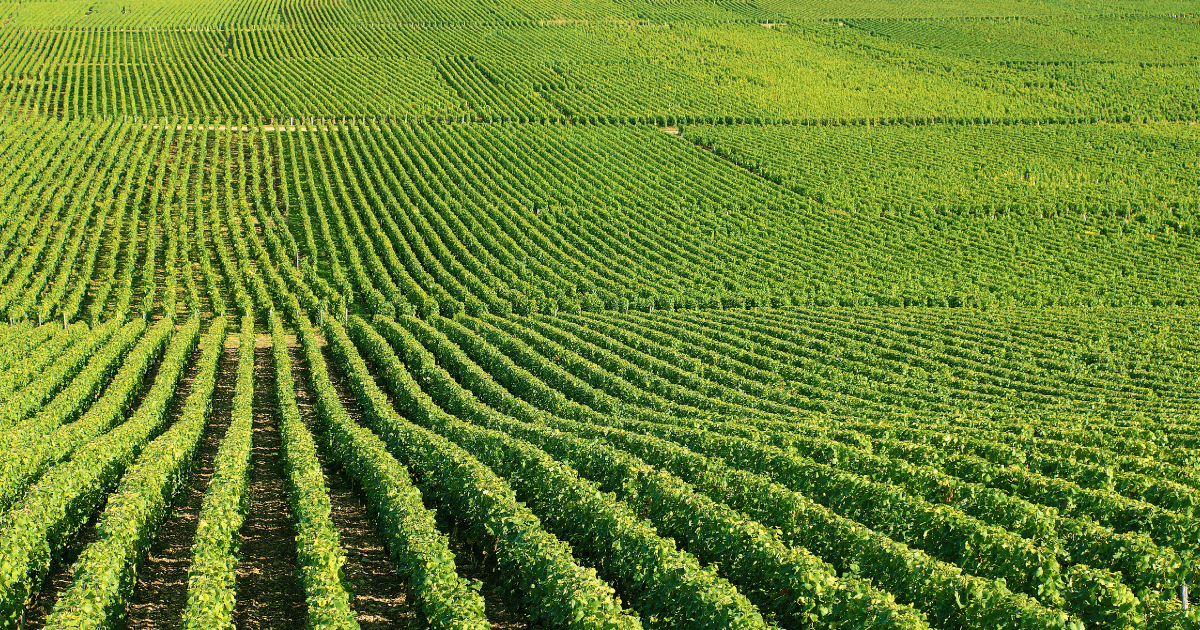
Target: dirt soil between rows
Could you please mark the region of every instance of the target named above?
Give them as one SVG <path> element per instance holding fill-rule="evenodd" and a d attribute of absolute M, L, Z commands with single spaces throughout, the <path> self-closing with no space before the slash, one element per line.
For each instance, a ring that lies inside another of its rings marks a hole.
<path fill-rule="evenodd" d="M 234 615 L 234 625 L 243 630 L 299 630 L 305 626 L 307 610 L 304 594 L 299 582 L 294 528 L 281 452 L 281 443 L 274 386 L 275 376 L 270 348 L 255 347 L 255 389 L 253 409 L 253 441 L 248 491 L 251 495 L 251 503 L 242 530 L 241 557 L 237 572 L 237 600 Z"/>
<path fill-rule="evenodd" d="M 219 361 L 210 416 L 193 469 L 189 484 L 180 490 L 174 509 L 160 528 L 158 537 L 138 573 L 138 579 L 127 606 L 127 626 L 129 630 L 175 629 L 183 627 L 183 614 L 186 607 L 188 575 L 191 562 L 191 552 L 203 499 L 212 476 L 217 451 L 231 421 L 231 407 L 236 378 L 237 348 L 226 346 Z"/>

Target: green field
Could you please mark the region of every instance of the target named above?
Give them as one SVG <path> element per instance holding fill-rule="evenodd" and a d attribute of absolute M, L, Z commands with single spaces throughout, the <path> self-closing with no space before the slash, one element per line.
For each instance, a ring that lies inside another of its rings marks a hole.
<path fill-rule="evenodd" d="M 0 8 L 0 629 L 444 629 L 451 630 L 1198 629 L 1200 614 L 1181 594 L 1200 574 L 1200 8 L 1194 1 L 702 0 L 312 0 L 21 0 Z"/>

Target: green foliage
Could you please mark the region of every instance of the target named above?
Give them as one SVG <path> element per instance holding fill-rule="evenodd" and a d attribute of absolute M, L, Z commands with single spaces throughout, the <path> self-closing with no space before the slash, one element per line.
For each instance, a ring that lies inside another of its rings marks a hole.
<path fill-rule="evenodd" d="M 552 411 L 554 418 L 578 418 L 586 422 L 554 421 L 552 425 L 588 437 L 599 437 L 655 466 L 661 466 L 718 500 L 767 526 L 780 528 L 787 542 L 805 547 L 838 569 L 874 579 L 903 601 L 917 602 L 935 623 L 949 623 L 963 627 L 990 627 L 1000 619 L 1010 619 L 1019 627 L 1062 627 L 1067 615 L 1048 610 L 1026 595 L 1013 595 L 1001 582 L 985 580 L 963 573 L 959 567 L 936 560 L 918 550 L 913 550 L 815 503 L 804 495 L 771 483 L 767 477 L 726 468 L 721 459 L 711 459 L 677 447 L 666 448 L 672 458 L 665 459 L 660 449 L 669 442 L 607 427 L 630 427 L 637 431 L 671 431 L 671 426 L 630 420 L 593 411 L 554 391 L 487 342 L 503 334 L 479 335 L 485 327 L 481 321 L 472 330 L 476 335 L 450 335 L 503 386 L 542 410 Z M 680 426 L 679 433 L 690 431 Z"/>
<path fill-rule="evenodd" d="M 80 405 L 99 390 L 116 370 L 117 364 L 144 330 L 145 326 L 140 322 L 133 322 L 121 327 L 119 320 L 113 320 L 91 331 L 88 341 L 66 353 L 24 388 L 15 393 L 6 407 L 0 425 L 6 429 L 1 439 L 12 440 L 16 435 L 11 428 L 15 426 L 23 426 L 27 423 L 44 424 L 36 418 L 45 418 L 49 425 L 56 425 L 78 416 L 83 410 Z M 28 417 L 36 410 L 37 414 L 32 420 Z M 61 389 L 69 383 L 73 385 L 68 389 Z"/>
<path fill-rule="evenodd" d="M 914 223 L 933 216 L 954 217 L 955 228 L 979 230 L 986 220 L 994 231 L 1035 224 L 1042 230 L 1118 233 L 1129 239 L 1147 239 L 1149 235 L 1192 234 L 1198 205 L 1193 186 L 1179 184 L 1195 177 L 1194 160 L 1198 138 L 1192 125 L 1151 124 L 1126 126 L 1050 125 L 1008 128 L 995 126 L 927 126 L 781 127 L 693 126 L 684 128 L 683 135 L 725 157 L 799 193 L 850 212 L 867 212 L 893 222 Z"/>
<path fill-rule="evenodd" d="M 69 541 L 96 515 L 98 540 L 82 551 L 46 625 L 53 627 L 119 627 L 143 557 L 194 460 L 212 400 L 227 316 L 242 321 L 231 425 L 219 449 L 192 551 L 186 626 L 232 629 L 252 441 L 255 327 L 270 329 L 283 458 L 310 628 L 358 627 L 318 448 L 359 487 L 422 625 L 481 630 L 491 623 L 478 584 L 460 576 L 441 524 L 498 561 L 502 597 L 533 625 L 560 628 L 966 628 L 1187 630 L 1200 623 L 1176 598 L 1200 551 L 1200 360 L 1197 165 L 1200 62 L 1195 8 L 1175 0 L 874 1 L 615 0 L 335 3 L 63 0 L 0 5 L 0 460 L 0 627 L 15 627 Z M 309 387 L 317 407 L 306 425 L 294 389 Z M 308 382 L 293 382 L 293 357 L 303 357 Z M 195 374 L 187 400 L 174 401 L 186 374 Z"/>
<path fill-rule="evenodd" d="M 13 348 L 14 360 L 19 360 L 16 364 L 0 373 L 0 398 L 9 399 L 14 392 L 19 390 L 43 373 L 48 368 L 53 369 L 54 362 L 71 350 L 73 345 L 80 342 L 84 344 L 95 343 L 95 339 L 104 340 L 103 333 L 95 336 L 84 335 L 90 330 L 82 323 L 76 323 L 48 339 L 43 338 L 36 348 L 31 348 L 32 352 L 22 358 L 21 347 Z M 59 328 L 53 324 L 41 326 L 42 329 Z M 75 354 L 82 348 L 89 348 L 88 344 L 75 348 Z"/>
<path fill-rule="evenodd" d="M 97 527 L 97 542 L 88 546 L 72 568 L 73 583 L 59 598 L 46 621 L 46 628 L 107 628 L 118 624 L 125 614 L 125 606 L 133 590 L 137 565 L 145 556 L 169 512 L 174 496 L 189 478 L 192 463 L 198 450 L 211 407 L 210 397 L 214 386 L 217 361 L 223 350 L 225 337 L 225 321 L 219 318 L 210 325 L 199 362 L 200 369 L 178 420 L 165 432 L 145 447 L 108 500 Z M 148 409 L 165 409 L 158 401 L 150 400 Z"/>
<path fill-rule="evenodd" d="M 532 618 L 568 628 L 642 628 L 639 617 L 624 610 L 609 585 L 597 578 L 595 569 L 584 569 L 572 558 L 569 546 L 545 531 L 537 517 L 516 499 L 512 489 L 483 464 L 449 440 L 400 418 L 375 383 L 362 359 L 338 323 L 328 320 L 324 331 L 342 370 L 349 375 L 348 384 L 354 391 L 365 420 L 379 434 L 395 457 L 416 473 L 423 482 L 422 491 L 447 507 L 468 528 L 473 539 L 494 544 L 508 592 L 519 598 Z M 430 402 L 420 406 L 427 413 L 437 413 L 437 407 Z M 420 392 L 416 384 L 411 382 L 408 392 Z"/>
<path fill-rule="evenodd" d="M 281 323 L 277 315 L 272 312 L 270 322 L 276 391 L 282 447 L 281 452 L 288 481 L 288 494 L 296 524 L 298 562 L 300 581 L 306 593 L 308 616 L 307 625 L 311 628 L 359 628 L 358 623 L 349 603 L 350 597 L 342 581 L 342 568 L 346 557 L 338 541 L 338 534 L 330 515 L 331 505 L 325 486 L 325 481 L 312 436 L 301 419 L 295 396 L 290 359 Z"/>
<path fill-rule="evenodd" d="M 540 426 L 544 414 L 507 392 L 446 338 L 414 318 L 405 318 L 404 327 L 383 318 L 376 322 L 376 329 L 396 348 L 406 367 L 440 405 L 464 420 L 523 438 L 570 465 L 606 491 L 614 491 L 623 502 L 640 508 L 638 512 L 706 563 L 715 567 L 766 614 L 773 613 L 784 626 L 819 621 L 832 627 L 926 627 L 918 615 L 892 603 L 888 596 L 855 579 L 839 580 L 831 568 L 803 550 L 789 548 L 777 541 L 767 530 L 724 505 L 696 493 L 688 484 L 600 441 L 583 440 Z M 373 334 L 358 320 L 351 324 L 354 336 L 365 341 Z M 460 387 L 446 370 L 464 384 Z M 421 343 L 437 352 L 436 358 Z M 503 408 L 512 418 L 497 412 Z M 527 426 L 513 419 L 531 422 Z"/>
<path fill-rule="evenodd" d="M 553 534 L 569 541 L 577 553 L 602 568 L 601 574 L 631 596 L 633 605 L 651 619 L 650 626 L 709 628 L 727 627 L 766 628 L 760 614 L 726 581 L 700 567 L 693 555 L 677 551 L 672 543 L 659 537 L 626 506 L 599 492 L 595 485 L 578 478 L 573 470 L 555 462 L 543 452 L 525 442 L 496 431 L 473 428 L 441 412 L 423 416 L 409 405 L 420 404 L 421 397 L 407 387 L 412 379 L 399 376 L 407 372 L 383 339 L 361 320 L 354 319 L 351 327 L 373 362 L 383 372 L 385 382 L 407 414 L 457 442 L 508 480 L 520 496 L 531 499 L 535 511 Z"/>
<path fill-rule="evenodd" d="M 1013 306 L 1180 306 L 1197 302 L 1193 204 L 1185 186 L 1191 133 L 1178 126 L 1049 125 L 1036 132 L 1005 127 L 683 127 L 685 135 L 788 185 L 788 191 L 647 126 L 378 124 L 361 121 L 314 132 L 254 129 L 236 132 L 118 126 L 102 133 L 89 123 L 71 127 L 111 141 L 110 134 L 128 134 L 147 144 L 138 169 L 160 159 L 174 162 L 169 176 L 145 175 L 145 186 L 203 200 L 185 213 L 143 212 L 132 201 L 106 239 L 122 252 L 103 263 L 99 292 L 111 288 L 114 312 L 149 317 L 175 307 L 175 291 L 148 290 L 150 275 L 134 248 L 119 248 L 133 233 L 182 219 L 184 236 L 168 229 L 163 250 L 192 249 L 189 259 L 165 254 L 164 284 L 192 264 L 200 264 L 195 301 L 212 312 L 261 310 L 278 290 L 263 272 L 270 265 L 311 314 L 349 311 L 397 315 L 517 314 L 809 305 L 933 306 L 999 308 Z M 876 138 L 894 139 L 890 176 L 860 166 Z M 973 148 L 939 162 L 921 157 L 950 142 L 1008 147 L 1004 161 Z M 1108 147 L 1111 158 L 1077 158 L 1075 144 Z M 20 225 L 32 230 L 46 222 L 31 214 Z M 968 171 L 976 189 L 961 191 Z"/>
<path fill-rule="evenodd" d="M 9 507 L 18 499 L 28 484 L 57 462 L 69 456 L 79 447 L 121 422 L 142 389 L 145 375 L 162 352 L 175 331 L 172 320 L 163 320 L 139 340 L 120 364 L 115 364 L 122 358 L 119 352 L 95 356 L 80 377 L 32 418 L 13 427 L 5 436 L 4 454 L 0 464 L 0 506 Z M 160 371 L 165 386 L 158 393 L 163 405 L 173 396 L 173 390 L 194 345 L 198 319 L 193 317 L 184 328 L 183 343 L 174 344 Z M 138 337 L 144 328 L 134 327 L 126 331 L 132 339 Z M 95 394 L 101 391 L 103 395 L 96 399 Z"/>
<path fill-rule="evenodd" d="M 213 470 L 198 519 L 188 572 L 187 608 L 184 613 L 185 627 L 197 629 L 230 630 L 234 629 L 233 614 L 236 604 L 236 572 L 238 561 L 239 533 L 251 500 L 247 493 L 253 429 L 254 359 L 255 336 L 253 318 L 242 318 L 237 357 L 236 379 L 231 407 L 231 420 L 214 459 Z"/>
<path fill-rule="evenodd" d="M 436 530 L 434 512 L 424 507 L 420 491 L 411 482 L 408 471 L 388 453 L 383 442 L 368 430 L 354 424 L 343 407 L 330 379 L 312 330 L 307 321 L 299 320 L 300 339 L 311 373 L 311 383 L 315 392 L 323 430 L 321 435 L 332 457 L 359 483 L 371 504 L 400 574 L 408 577 L 423 618 L 433 628 L 462 629 L 489 628 L 478 584 L 457 576 L 453 553 L 448 549 L 448 539 Z"/>
<path fill-rule="evenodd" d="M 0 557 L 5 558 L 0 568 L 0 623 L 6 627 L 16 626 L 30 597 L 37 593 L 49 571 L 56 553 L 85 523 L 117 485 L 124 471 L 167 422 L 167 406 L 174 394 L 180 368 L 196 344 L 199 331 L 199 318 L 191 318 L 176 335 L 167 353 L 174 364 L 168 364 L 134 415 L 115 428 L 76 449 L 69 460 L 52 468 L 25 491 L 20 500 L 0 520 Z M 115 595 L 122 591 L 118 573 L 104 571 L 102 591 Z M 97 608 L 88 597 L 81 605 L 87 615 L 111 613 L 112 599 Z M 206 391 L 197 390 L 194 405 L 207 409 L 212 388 Z M 160 330 L 173 330 L 168 320 L 165 325 L 152 330 L 146 339 L 155 342 Z M 208 367 L 210 374 L 216 370 L 215 354 Z M 139 541 L 122 538 L 137 546 Z M 105 562 L 103 554 L 97 562 Z"/>

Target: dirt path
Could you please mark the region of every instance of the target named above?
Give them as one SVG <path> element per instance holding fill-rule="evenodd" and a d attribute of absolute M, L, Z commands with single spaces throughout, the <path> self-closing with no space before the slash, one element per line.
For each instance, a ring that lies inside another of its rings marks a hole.
<path fill-rule="evenodd" d="M 280 450 L 281 446 L 274 389 L 274 373 L 270 348 L 258 347 L 255 352 L 255 371 L 254 430 L 249 487 L 251 505 L 242 529 L 241 561 L 238 568 L 237 599 L 234 620 L 237 627 L 246 630 L 278 630 L 303 628 L 307 617 L 307 609 L 296 565 L 297 557 L 295 543 L 296 533 L 292 520 Z"/>
<path fill-rule="evenodd" d="M 191 559 L 191 551 L 203 498 L 212 475 L 216 452 L 230 422 L 232 396 L 236 378 L 237 348 L 227 346 L 220 360 L 209 421 L 201 445 L 189 485 L 185 486 L 176 498 L 176 506 L 160 528 L 158 536 L 138 574 L 138 579 L 127 607 L 127 626 L 130 630 L 171 629 L 182 627 L 183 612 L 186 606 L 188 573 Z"/>

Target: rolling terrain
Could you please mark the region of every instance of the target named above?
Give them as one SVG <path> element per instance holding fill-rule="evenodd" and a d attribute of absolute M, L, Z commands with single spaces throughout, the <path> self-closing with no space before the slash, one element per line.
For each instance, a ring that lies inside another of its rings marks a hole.
<path fill-rule="evenodd" d="M 814 2 L 783 0 L 540 2 L 35 0 L 0 4 L 0 628 L 906 629 L 1186 629 L 1200 626 L 1180 587 L 1195 583 L 1200 542 L 1200 151 L 1200 23 L 1193 3 L 1168 1 Z"/>

